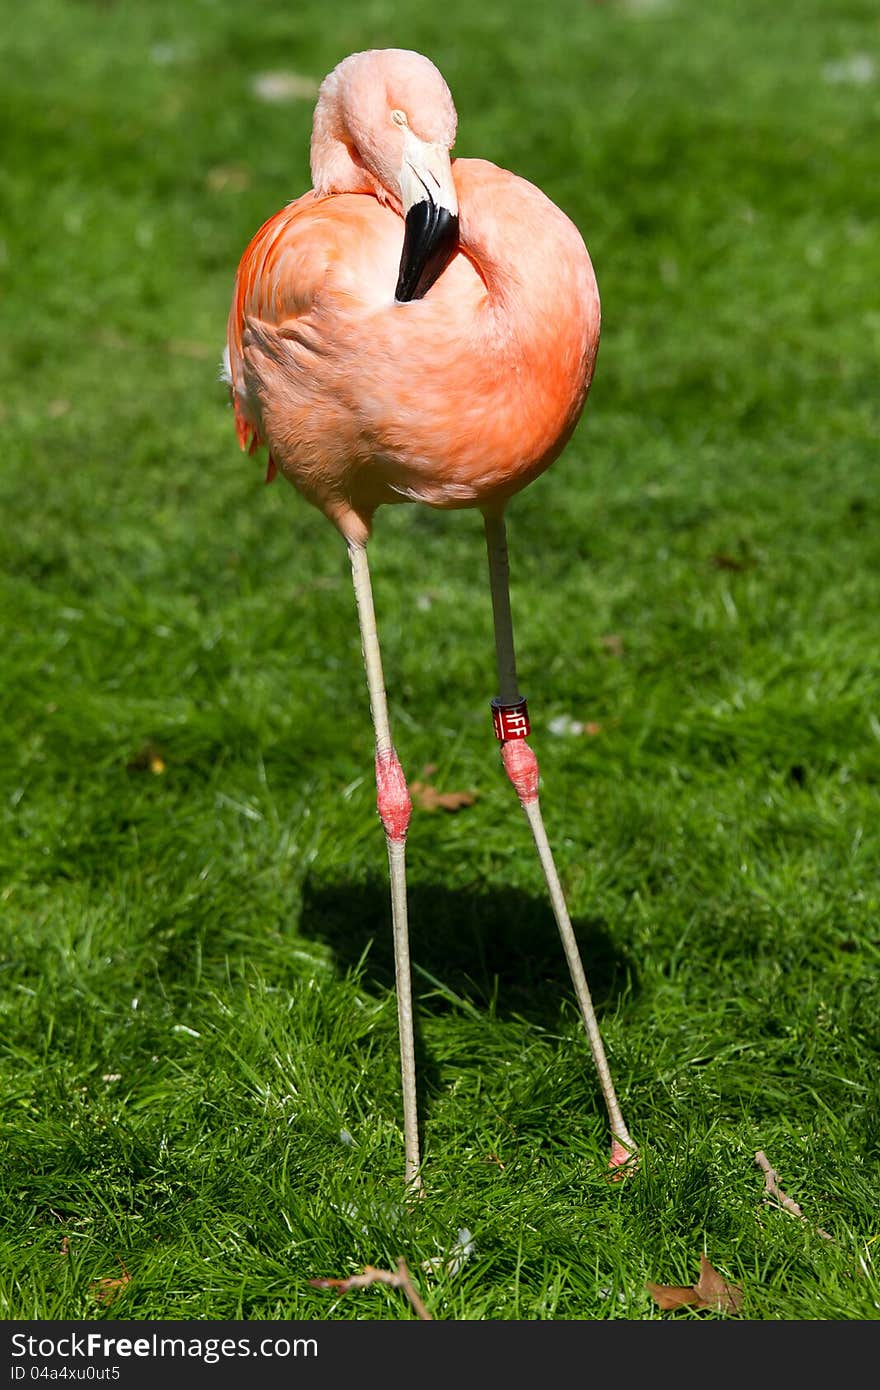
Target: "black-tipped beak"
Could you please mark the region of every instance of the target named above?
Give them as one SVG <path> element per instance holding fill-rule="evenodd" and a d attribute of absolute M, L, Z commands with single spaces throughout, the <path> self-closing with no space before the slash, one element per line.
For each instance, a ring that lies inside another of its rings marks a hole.
<path fill-rule="evenodd" d="M 459 240 L 459 217 L 426 197 L 411 205 L 405 219 L 405 234 L 395 298 L 400 303 L 422 298 L 436 281 L 457 251 Z"/>

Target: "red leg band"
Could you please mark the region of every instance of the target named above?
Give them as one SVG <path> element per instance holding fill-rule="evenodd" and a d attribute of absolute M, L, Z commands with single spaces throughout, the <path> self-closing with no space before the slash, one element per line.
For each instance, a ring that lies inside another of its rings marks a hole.
<path fill-rule="evenodd" d="M 501 742 L 528 737 L 530 726 L 526 699 L 522 698 L 507 704 L 497 697 L 491 701 L 494 728 L 496 736 Z"/>

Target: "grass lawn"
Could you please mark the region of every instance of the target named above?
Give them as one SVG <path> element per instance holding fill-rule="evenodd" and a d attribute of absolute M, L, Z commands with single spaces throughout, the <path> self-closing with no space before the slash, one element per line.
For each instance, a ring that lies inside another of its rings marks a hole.
<path fill-rule="evenodd" d="M 398 1291 L 379 1287 L 338 1297 L 307 1282 L 405 1258 L 435 1319 L 721 1318 L 713 1312 L 660 1313 L 645 1283 L 692 1284 L 703 1254 L 742 1291 L 749 1320 L 878 1318 L 880 769 L 878 391 L 880 25 L 873 0 L 769 6 L 762 0 L 551 0 L 543 7 L 466 0 L 266 1 L 31 0 L 1 59 L 2 496 L 2 938 L 0 942 L 0 1313 L 6 1319 L 404 1319 L 414 1314 Z M 239 451 L 217 368 L 237 258 L 264 217 L 306 188 L 314 84 L 347 52 L 388 44 L 424 50 L 447 76 L 460 112 L 458 152 L 502 163 L 540 184 L 583 229 L 603 294 L 603 341 L 590 403 L 564 458 L 512 504 L 508 516 L 519 661 L 543 775 L 543 805 L 641 1168 L 631 1181 L 608 1182 L 606 1121 L 526 822 L 501 771 L 487 703 L 496 689 L 480 515 L 401 507 L 379 513 L 371 558 L 393 725 L 408 775 L 476 798 L 457 814 L 416 812 L 408 849 L 427 1200 L 403 1204 L 403 1141 L 384 844 L 375 813 L 371 730 L 345 546 L 323 518 Z M 767 1205 L 754 1151 L 763 1149 L 804 1220 Z M 442 1265 L 463 1228 L 474 1251 L 457 1273 Z"/>

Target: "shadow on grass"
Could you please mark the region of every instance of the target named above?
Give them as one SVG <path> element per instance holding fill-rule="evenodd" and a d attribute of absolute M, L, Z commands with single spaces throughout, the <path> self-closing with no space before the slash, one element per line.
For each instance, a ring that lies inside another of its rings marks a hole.
<path fill-rule="evenodd" d="M 451 889 L 437 884 L 414 882 L 408 886 L 411 955 L 416 996 L 420 996 L 419 1010 L 443 1012 L 462 999 L 481 1011 L 492 1006 L 498 1018 L 517 1016 L 548 1030 L 558 1026 L 561 1006 L 575 997 L 555 920 L 547 902 L 516 889 Z M 364 882 L 330 884 L 312 876 L 304 884 L 299 928 L 303 935 L 329 946 L 340 969 L 355 968 L 369 945 L 364 970 L 364 983 L 386 989 L 394 986 L 394 967 L 388 883 L 377 876 Z M 636 989 L 637 973 L 634 959 L 616 944 L 602 921 L 578 919 L 573 923 L 594 1003 L 601 1011 L 613 1006 L 623 989 Z"/>
<path fill-rule="evenodd" d="M 559 1028 L 563 1004 L 577 1005 L 556 924 L 548 903 L 516 889 L 451 889 L 436 884 L 415 882 L 408 885 L 411 955 L 415 995 L 415 1045 L 421 1124 L 431 1109 L 431 1098 L 440 1084 L 439 1069 L 425 1041 L 422 1025 L 425 1016 L 457 1009 L 489 1011 L 498 1019 L 517 1016 L 549 1032 Z M 375 877 L 364 882 L 328 884 L 313 876 L 304 883 L 299 928 L 302 934 L 329 947 L 340 970 L 353 969 L 365 958 L 362 977 L 367 988 L 394 988 L 394 964 L 388 882 Z M 624 988 L 636 988 L 636 963 L 616 945 L 602 922 L 578 920 L 573 923 L 593 999 L 600 1013 L 615 1003 Z"/>

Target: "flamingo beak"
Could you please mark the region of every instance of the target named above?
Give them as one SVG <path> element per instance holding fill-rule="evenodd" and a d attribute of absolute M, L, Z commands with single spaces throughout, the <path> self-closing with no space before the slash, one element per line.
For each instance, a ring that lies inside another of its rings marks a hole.
<path fill-rule="evenodd" d="M 422 141 L 407 129 L 404 144 L 404 158 L 400 178 L 402 202 L 405 221 L 405 233 L 395 297 L 399 303 L 422 298 L 442 273 L 458 249 L 459 237 L 458 205 L 449 152 L 444 146 Z"/>

